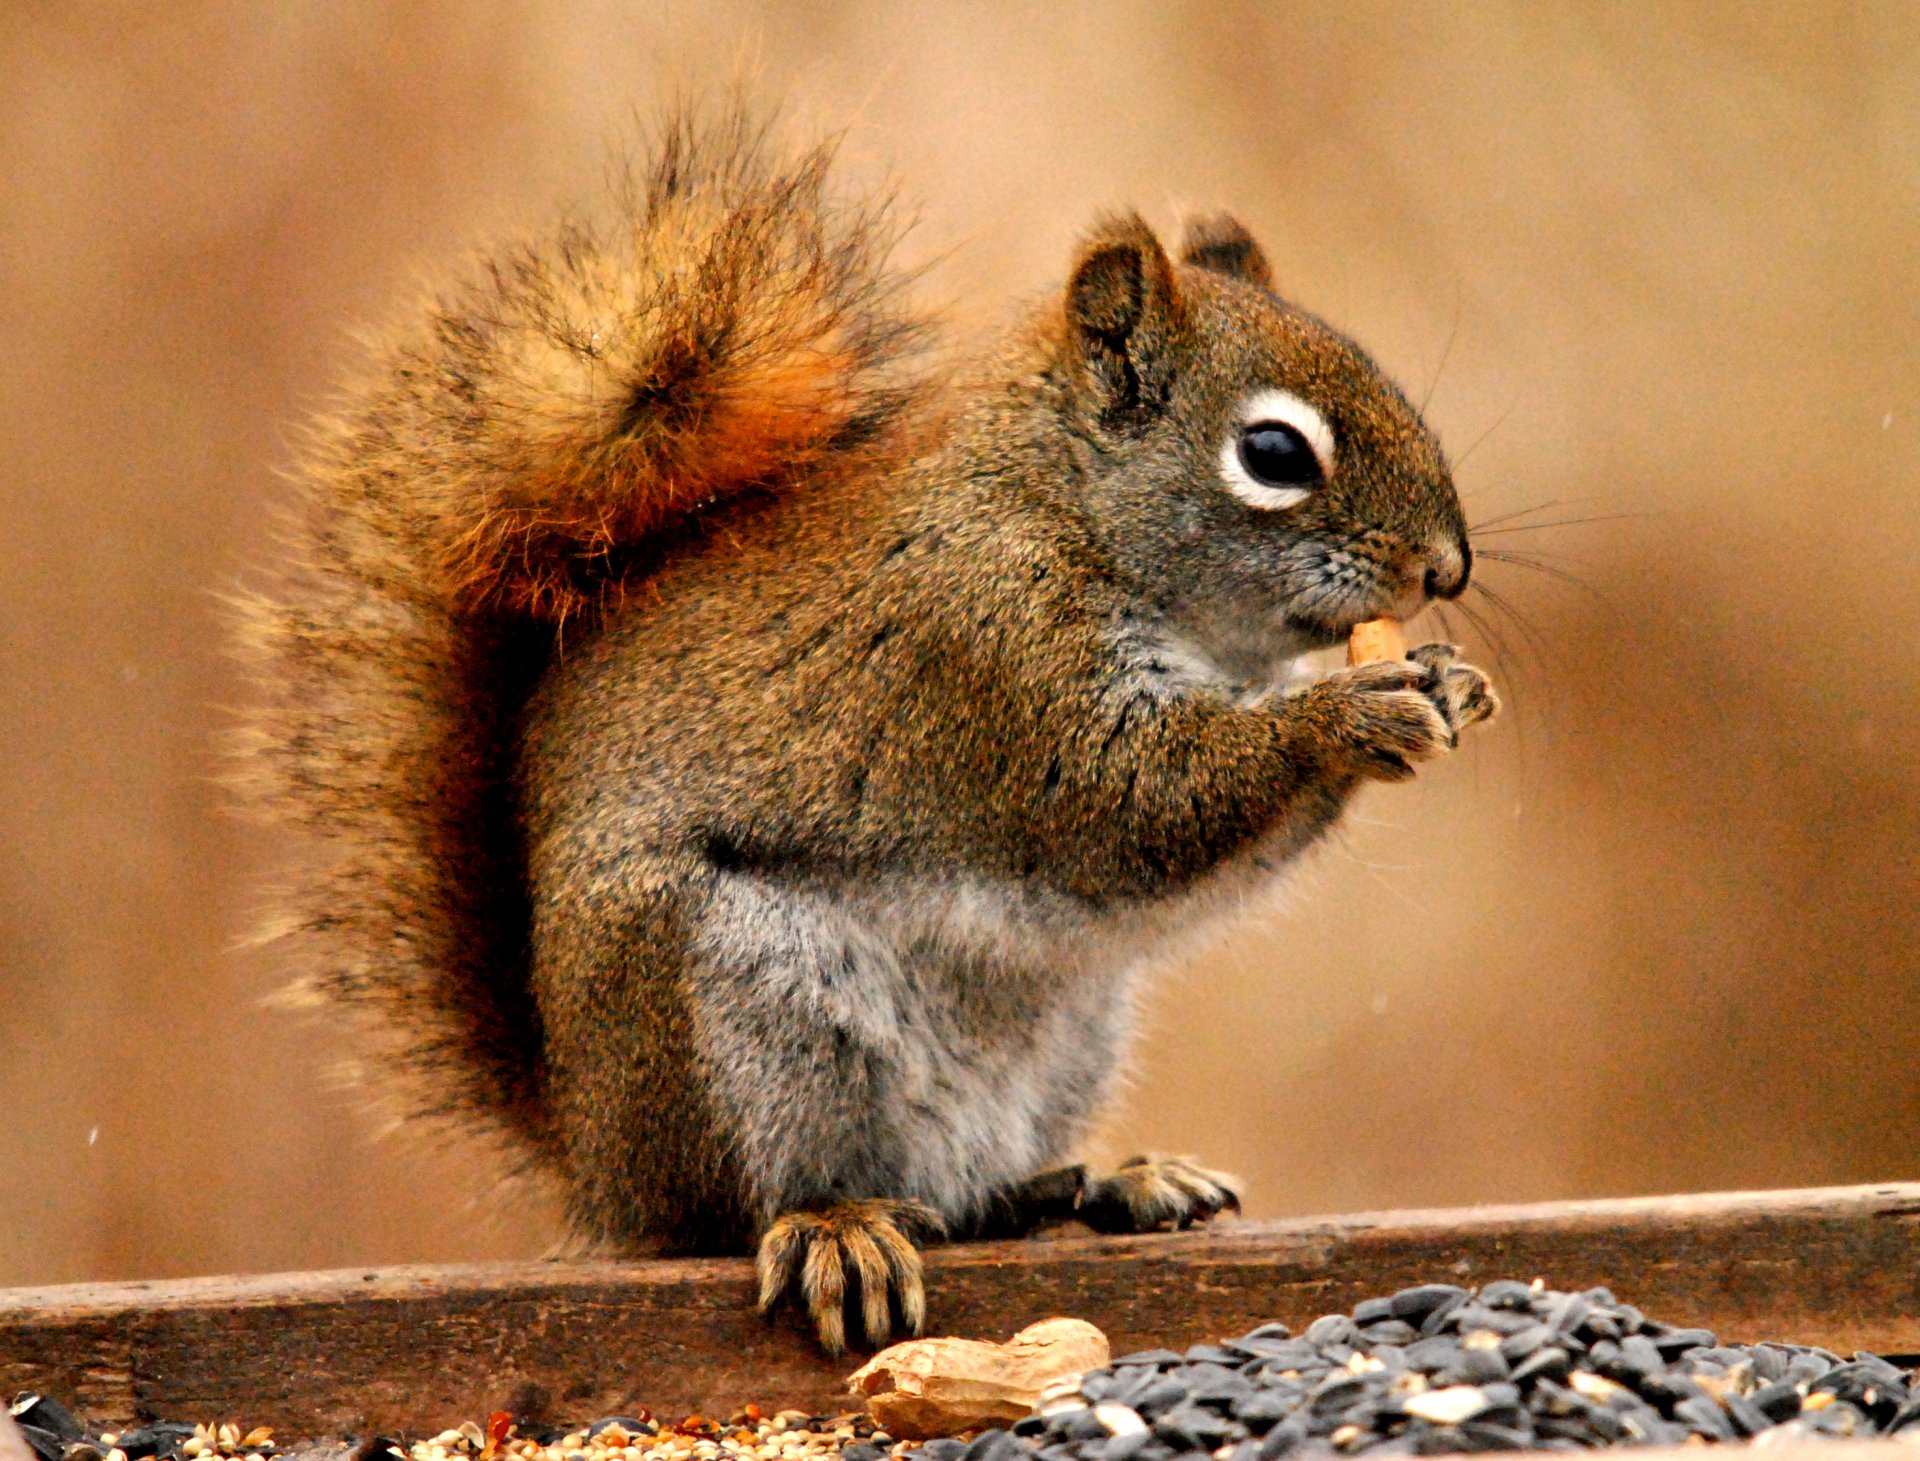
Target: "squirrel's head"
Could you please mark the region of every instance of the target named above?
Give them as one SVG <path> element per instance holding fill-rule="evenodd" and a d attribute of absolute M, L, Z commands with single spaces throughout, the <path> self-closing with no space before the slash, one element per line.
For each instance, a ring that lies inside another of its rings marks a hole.
<path fill-rule="evenodd" d="M 1159 621 L 1220 664 L 1265 662 L 1338 641 L 1355 623 L 1389 614 L 1405 618 L 1434 598 L 1455 598 L 1467 584 L 1472 561 L 1462 512 L 1441 448 L 1415 409 L 1357 345 L 1275 295 L 1266 257 L 1242 225 L 1225 215 L 1191 225 L 1176 264 L 1150 228 L 1134 215 L 1108 220 L 1082 245 L 1049 337 L 1058 353 L 1054 373 L 1084 452 L 1080 503 L 1130 588 Z"/>

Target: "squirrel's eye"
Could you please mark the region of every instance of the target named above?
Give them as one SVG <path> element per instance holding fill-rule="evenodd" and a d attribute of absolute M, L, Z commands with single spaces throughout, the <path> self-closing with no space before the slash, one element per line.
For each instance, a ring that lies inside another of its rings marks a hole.
<path fill-rule="evenodd" d="M 1289 392 L 1271 389 L 1257 392 L 1243 402 L 1238 413 L 1239 427 L 1223 446 L 1219 465 L 1227 488 L 1244 504 L 1264 511 L 1295 507 L 1326 481 L 1332 470 L 1334 440 L 1329 423 L 1313 405 Z"/>
<path fill-rule="evenodd" d="M 1251 477 L 1261 485 L 1273 487 L 1306 487 L 1316 485 L 1323 479 L 1323 473 L 1318 458 L 1311 444 L 1300 430 L 1286 423 L 1264 422 L 1246 427 L 1241 434 L 1239 444 L 1239 461 Z"/>

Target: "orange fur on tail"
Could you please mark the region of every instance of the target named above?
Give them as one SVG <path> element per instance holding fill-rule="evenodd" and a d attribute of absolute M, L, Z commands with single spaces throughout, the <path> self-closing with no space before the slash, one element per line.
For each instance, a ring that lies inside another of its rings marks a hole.
<path fill-rule="evenodd" d="M 780 160 L 753 126 L 736 119 L 704 131 L 683 123 L 670 130 L 649 172 L 622 190 L 611 222 L 570 225 L 556 239 L 509 252 L 434 307 L 430 340 L 407 342 L 394 351 L 390 399 L 422 420 L 401 447 L 439 540 L 440 563 L 459 602 L 557 621 L 595 605 L 626 580 L 635 550 L 746 489 L 781 490 L 831 450 L 850 449 L 894 428 L 917 395 L 899 363 L 918 341 L 919 326 L 898 300 L 899 276 L 883 267 L 893 236 L 885 213 L 827 197 L 828 147 Z M 444 450 L 455 419 L 460 450 Z"/>

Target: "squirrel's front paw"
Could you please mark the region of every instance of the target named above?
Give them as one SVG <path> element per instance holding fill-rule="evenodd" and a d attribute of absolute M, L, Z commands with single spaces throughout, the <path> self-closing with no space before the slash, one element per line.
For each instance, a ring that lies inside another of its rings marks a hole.
<path fill-rule="evenodd" d="M 818 1210 L 789 1212 L 777 1218 L 760 1240 L 757 1257 L 761 1310 L 770 1311 L 789 1291 L 814 1320 L 822 1345 L 832 1355 L 845 1348 L 845 1313 L 850 1284 L 857 1291 L 866 1339 L 877 1347 L 890 1339 L 895 1304 L 906 1332 L 918 1336 L 925 1323 L 925 1300 L 918 1244 L 944 1236 L 944 1223 L 931 1209 L 910 1201 L 872 1199 L 838 1202 Z"/>
<path fill-rule="evenodd" d="M 1403 780 L 1413 775 L 1413 765 L 1457 746 L 1460 731 L 1495 715 L 1501 706 L 1487 676 L 1477 668 L 1457 661 L 1457 647 L 1430 643 L 1412 651 L 1402 660 L 1365 663 L 1339 670 L 1313 689 L 1329 697 L 1341 720 L 1340 737 L 1364 774 L 1379 780 Z"/>
<path fill-rule="evenodd" d="M 1224 1210 L 1240 1211 L 1239 1179 L 1202 1167 L 1184 1158 L 1151 1157 L 1143 1155 L 1127 1159 L 1112 1175 L 1086 1181 L 1074 1216 L 1100 1232 L 1118 1234 L 1151 1232 L 1175 1227 L 1183 1229 L 1209 1219 Z"/>

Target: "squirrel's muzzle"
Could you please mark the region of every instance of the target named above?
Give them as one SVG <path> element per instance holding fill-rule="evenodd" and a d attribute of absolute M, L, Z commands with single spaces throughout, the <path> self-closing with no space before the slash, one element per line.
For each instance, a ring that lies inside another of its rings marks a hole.
<path fill-rule="evenodd" d="M 1457 599 L 1469 585 L 1473 555 L 1470 547 L 1463 539 L 1455 545 L 1451 543 L 1436 547 L 1424 577 L 1424 589 L 1428 599 Z"/>

